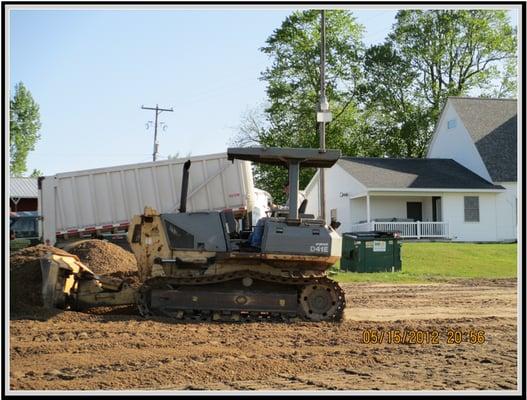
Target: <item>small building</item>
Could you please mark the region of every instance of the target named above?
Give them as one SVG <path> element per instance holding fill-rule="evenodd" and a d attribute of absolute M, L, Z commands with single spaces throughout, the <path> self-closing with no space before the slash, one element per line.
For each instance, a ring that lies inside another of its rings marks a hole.
<path fill-rule="evenodd" d="M 10 188 L 9 192 L 10 200 L 10 212 L 31 211 L 38 211 L 38 178 L 22 177 L 10 177 Z"/>
<path fill-rule="evenodd" d="M 338 232 L 378 230 L 399 232 L 403 238 L 441 238 L 462 241 L 505 241 L 516 240 L 517 220 L 517 113 L 515 100 L 478 99 L 470 98 L 449 98 L 440 117 L 428 149 L 427 158 L 418 159 L 368 158 L 344 157 L 326 172 L 326 217 L 342 222 Z M 306 212 L 318 215 L 318 172 L 305 189 L 308 205 Z"/>

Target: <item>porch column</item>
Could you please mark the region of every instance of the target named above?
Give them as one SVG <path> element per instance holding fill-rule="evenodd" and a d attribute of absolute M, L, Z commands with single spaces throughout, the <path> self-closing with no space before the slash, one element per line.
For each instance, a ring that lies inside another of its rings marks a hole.
<path fill-rule="evenodd" d="M 370 197 L 369 192 L 367 192 L 366 197 L 366 199 L 367 223 L 370 224 L 371 217 L 370 216 Z"/>

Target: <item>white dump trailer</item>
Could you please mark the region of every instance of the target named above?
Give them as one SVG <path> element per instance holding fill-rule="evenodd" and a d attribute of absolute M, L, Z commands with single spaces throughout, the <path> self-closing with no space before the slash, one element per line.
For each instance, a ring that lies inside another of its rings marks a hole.
<path fill-rule="evenodd" d="M 106 232 L 126 231 L 132 216 L 142 213 L 145 206 L 152 207 L 163 213 L 176 212 L 180 205 L 180 200 L 183 166 L 187 159 L 191 161 L 187 202 L 187 212 L 211 210 L 232 209 L 238 218 L 254 210 L 259 215 L 268 202 L 253 185 L 253 177 L 250 162 L 237 160 L 233 162 L 227 160 L 227 153 L 186 158 L 61 173 L 39 178 L 39 212 L 42 217 L 42 240 L 52 245 L 59 241 L 72 237 L 94 235 Z"/>

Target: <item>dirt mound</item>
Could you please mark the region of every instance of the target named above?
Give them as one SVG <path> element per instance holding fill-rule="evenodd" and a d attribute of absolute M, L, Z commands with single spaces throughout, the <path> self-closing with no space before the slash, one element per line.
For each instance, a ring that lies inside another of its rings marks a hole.
<path fill-rule="evenodd" d="M 10 257 L 10 303 L 11 315 L 41 315 L 44 309 L 40 308 L 43 306 L 41 293 L 42 287 L 42 277 L 40 265 L 40 259 L 49 252 L 66 255 L 72 255 L 62 250 L 51 246 L 39 245 L 25 248 L 11 254 Z"/>
<path fill-rule="evenodd" d="M 40 263 L 40 259 L 50 252 L 61 255 L 75 255 L 84 263 L 97 274 L 123 279 L 133 286 L 140 286 L 137 274 L 136 260 L 133 254 L 114 244 L 100 240 L 86 240 L 70 248 L 70 253 L 52 246 L 40 245 L 25 248 L 10 254 L 10 304 L 11 318 L 29 317 L 37 319 L 48 316 L 50 310 L 43 308 L 42 295 L 42 277 Z"/>
<path fill-rule="evenodd" d="M 40 269 L 40 263 L 38 259 L 26 263 L 17 267 L 10 269 L 10 302 L 11 314 L 32 314 L 36 311 L 35 307 L 39 307 L 43 305 L 41 292 L 42 284 L 42 277 Z"/>
<path fill-rule="evenodd" d="M 93 272 L 103 275 L 111 275 L 118 278 L 120 273 L 137 272 L 137 263 L 134 255 L 119 246 L 109 242 L 101 240 L 94 239 L 84 241 L 69 249 L 69 252 L 78 256 L 82 262 L 86 264 Z"/>
<path fill-rule="evenodd" d="M 29 263 L 36 261 L 43 257 L 49 252 L 57 254 L 68 255 L 72 255 L 62 250 L 55 247 L 39 244 L 39 245 L 28 247 L 17 251 L 10 254 L 10 267 L 11 269 L 25 266 L 28 262 Z"/>

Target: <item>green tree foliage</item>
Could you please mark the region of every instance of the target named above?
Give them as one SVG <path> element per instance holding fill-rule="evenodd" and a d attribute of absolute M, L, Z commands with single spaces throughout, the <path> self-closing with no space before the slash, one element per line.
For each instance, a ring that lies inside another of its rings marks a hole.
<path fill-rule="evenodd" d="M 419 92 L 418 81 L 418 72 L 413 69 L 410 62 L 401 56 L 395 49 L 392 43 L 388 42 L 383 44 L 370 47 L 366 52 L 364 59 L 365 80 L 362 89 L 362 98 L 366 103 L 362 114 L 367 122 L 364 133 L 371 131 L 376 133 L 374 145 L 379 155 L 398 157 L 410 157 L 415 155 L 416 149 L 426 147 L 426 140 L 420 133 L 430 125 L 430 117 L 427 112 L 427 106 L 415 96 Z"/>
<path fill-rule="evenodd" d="M 500 75 L 499 86 L 492 82 L 486 86 L 488 87 L 482 91 L 482 97 L 501 98 L 506 98 L 508 97 L 517 98 L 517 64 L 518 62 L 516 57 L 507 60 L 500 70 Z"/>
<path fill-rule="evenodd" d="M 449 96 L 475 95 L 516 96 L 515 82 L 516 68 L 516 33 L 509 23 L 506 12 L 494 10 L 404 10 L 397 13 L 394 26 L 385 43 L 367 50 L 364 66 L 367 83 L 364 90 L 368 110 L 378 110 L 371 123 L 382 133 L 381 146 L 386 155 L 416 157 L 423 156 L 442 108 Z M 501 82 L 499 90 L 496 82 Z"/>
<path fill-rule="evenodd" d="M 38 132 L 41 126 L 40 120 L 39 107 L 26 87 L 20 81 L 15 87 L 15 92 L 14 96 L 10 101 L 10 172 L 12 176 L 20 176 L 26 172 L 27 168 L 26 162 L 29 152 L 33 150 L 40 136 Z"/>
<path fill-rule="evenodd" d="M 507 11 L 491 10 L 440 10 L 426 11 L 404 10 L 397 14 L 394 32 L 389 35 L 389 39 L 405 58 L 419 74 L 417 80 L 421 96 L 438 112 L 448 96 L 458 96 L 466 93 L 471 89 L 483 88 L 494 79 L 499 78 L 498 63 L 515 57 L 516 47 L 516 35 L 508 20 Z"/>
<path fill-rule="evenodd" d="M 30 177 L 36 178 L 44 175 L 43 172 L 38 169 L 34 169 L 30 175 Z"/>
<path fill-rule="evenodd" d="M 320 76 L 319 66 L 320 54 L 320 10 L 309 10 L 294 13 L 285 19 L 281 26 L 272 33 L 261 51 L 272 59 L 272 65 L 262 73 L 261 79 L 267 82 L 268 107 L 261 113 L 248 113 L 244 118 L 236 143 L 244 145 L 254 143 L 265 146 L 290 147 L 318 147 L 319 143 L 316 111 L 319 100 Z M 341 149 L 347 154 L 356 154 L 355 144 L 358 140 L 357 109 L 355 99 L 357 83 L 361 78 L 360 58 L 363 52 L 362 35 L 362 28 L 347 10 L 326 11 L 326 44 L 327 48 L 326 71 L 326 93 L 333 116 L 333 121 L 326 126 L 326 147 Z M 255 172 L 257 186 L 270 192 L 279 204 L 286 200 L 282 190 L 283 182 L 287 181 L 287 171 L 283 168 L 267 166 L 257 166 Z M 314 173 L 314 169 L 301 169 L 300 187 L 305 187 Z M 255 118 L 255 114 L 260 114 L 260 118 Z"/>

